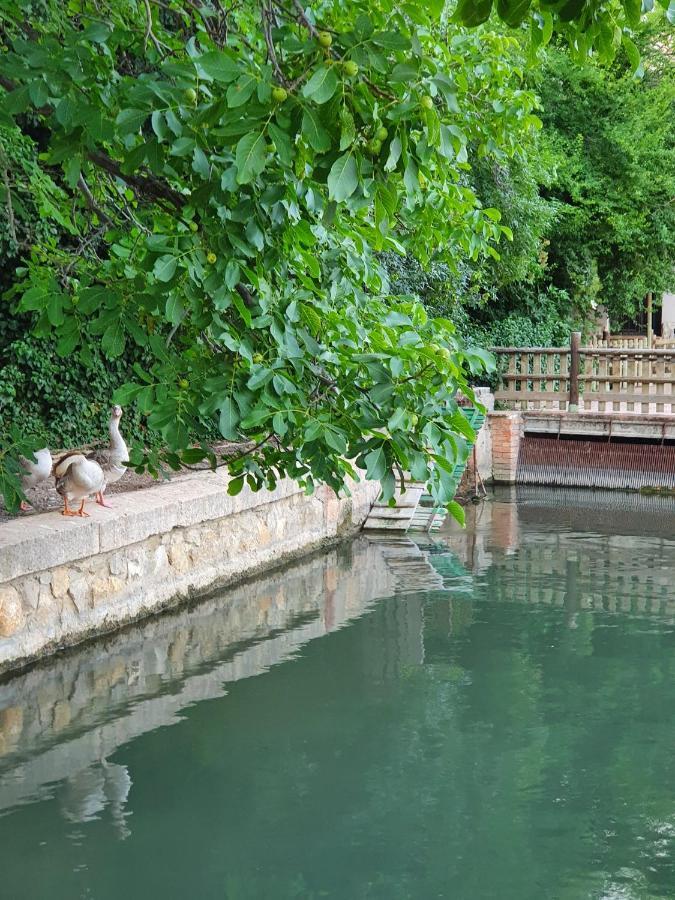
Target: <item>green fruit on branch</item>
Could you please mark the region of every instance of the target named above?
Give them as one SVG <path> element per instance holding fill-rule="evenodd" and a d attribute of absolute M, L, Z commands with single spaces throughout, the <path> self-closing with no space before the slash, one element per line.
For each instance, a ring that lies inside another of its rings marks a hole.
<path fill-rule="evenodd" d="M 193 233 L 198 231 L 198 225 L 196 222 L 192 221 L 188 224 L 190 229 Z"/>
<path fill-rule="evenodd" d="M 425 109 L 429 110 L 433 109 L 434 104 L 432 98 L 428 95 L 424 95 L 420 101 L 421 106 Z"/>
<path fill-rule="evenodd" d="M 324 48 L 329 48 L 332 43 L 332 36 L 329 32 L 323 31 L 318 33 L 318 41 L 320 45 Z"/>
<path fill-rule="evenodd" d="M 178 385 L 181 390 L 187 390 L 189 387 L 189 382 L 185 379 L 183 378 L 179 380 Z"/>
<path fill-rule="evenodd" d="M 367 142 L 366 147 L 369 153 L 373 155 L 378 155 L 380 152 L 382 147 L 382 143 L 379 139 L 375 138 Z"/>
<path fill-rule="evenodd" d="M 359 71 L 359 66 L 353 60 L 349 60 L 344 63 L 344 68 L 345 74 L 349 77 L 355 77 Z"/>
<path fill-rule="evenodd" d="M 217 261 L 217 257 L 215 253 L 210 251 L 207 255 L 207 261 L 209 264 L 213 264 Z"/>
<path fill-rule="evenodd" d="M 386 140 L 388 136 L 388 130 L 384 126 L 380 126 L 375 133 L 376 139 L 382 142 Z"/>
<path fill-rule="evenodd" d="M 285 102 L 288 96 L 287 90 L 283 87 L 279 86 L 275 86 L 272 90 L 272 96 L 273 100 L 277 103 L 281 103 Z"/>
<path fill-rule="evenodd" d="M 187 88 L 184 93 L 184 98 L 187 103 L 194 104 L 197 99 L 197 91 L 193 88 Z"/>

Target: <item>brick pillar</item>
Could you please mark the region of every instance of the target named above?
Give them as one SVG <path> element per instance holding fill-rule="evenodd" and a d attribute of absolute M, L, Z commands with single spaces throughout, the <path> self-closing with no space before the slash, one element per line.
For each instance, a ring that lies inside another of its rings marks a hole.
<path fill-rule="evenodd" d="M 492 442 L 492 474 L 494 483 L 507 483 L 511 484 L 515 482 L 518 456 L 522 431 L 522 417 L 519 411 L 498 411 L 489 414 L 488 419 Z"/>

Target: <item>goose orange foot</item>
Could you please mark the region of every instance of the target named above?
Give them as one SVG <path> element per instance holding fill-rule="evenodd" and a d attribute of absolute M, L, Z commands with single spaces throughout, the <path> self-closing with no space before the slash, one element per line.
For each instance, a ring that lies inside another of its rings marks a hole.
<path fill-rule="evenodd" d="M 111 504 L 107 503 L 102 492 L 98 492 L 96 495 L 96 502 L 97 504 L 107 508 L 113 508 Z"/>
<path fill-rule="evenodd" d="M 86 501 L 82 500 L 80 508 L 77 510 L 72 510 L 68 507 L 68 503 L 64 499 L 64 508 L 61 513 L 63 516 L 78 517 L 89 517 L 88 513 L 84 511 L 84 506 L 85 502 Z"/>

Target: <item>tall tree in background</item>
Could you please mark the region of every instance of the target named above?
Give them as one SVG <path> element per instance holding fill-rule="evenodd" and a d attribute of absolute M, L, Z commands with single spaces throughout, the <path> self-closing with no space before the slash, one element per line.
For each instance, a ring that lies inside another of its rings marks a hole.
<path fill-rule="evenodd" d="M 618 59 L 612 67 L 577 66 L 561 50 L 550 50 L 536 82 L 542 103 L 543 137 L 554 162 L 554 175 L 546 193 L 557 209 L 550 237 L 548 278 L 558 287 L 567 292 L 573 304 L 583 310 L 594 300 L 604 303 L 617 322 L 634 317 L 648 291 L 672 290 L 675 282 L 675 55 L 672 29 L 648 27 L 639 40 L 642 55 L 640 79 L 632 76 L 626 60 Z"/>

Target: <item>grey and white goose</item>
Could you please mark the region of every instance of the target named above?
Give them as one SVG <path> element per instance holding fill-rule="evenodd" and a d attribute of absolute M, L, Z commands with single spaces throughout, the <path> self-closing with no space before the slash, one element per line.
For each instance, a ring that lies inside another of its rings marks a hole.
<path fill-rule="evenodd" d="M 64 503 L 63 516 L 88 516 L 84 509 L 86 499 L 94 495 L 99 495 L 106 487 L 105 475 L 101 466 L 96 462 L 75 451 L 67 454 L 59 459 L 54 467 L 54 472 L 57 491 L 62 498 Z M 69 501 L 82 501 L 78 510 L 69 509 Z"/>
<path fill-rule="evenodd" d="M 129 460 L 128 448 L 120 432 L 119 425 L 123 412 L 119 404 L 112 407 L 109 426 L 110 442 L 110 447 L 100 449 L 87 454 L 87 459 L 96 462 L 101 468 L 105 477 L 105 483 L 103 487 L 96 495 L 96 502 L 102 506 L 108 507 L 112 506 L 104 500 L 104 492 L 107 485 L 118 481 L 127 473 L 127 467 L 123 464 Z"/>
<path fill-rule="evenodd" d="M 46 447 L 39 450 L 34 453 L 35 461 L 30 460 L 25 457 L 21 456 L 19 461 L 25 473 L 22 477 L 22 487 L 25 492 L 32 489 L 49 478 L 52 472 L 53 461 L 50 449 Z M 26 511 L 31 508 L 24 499 L 20 504 L 21 511 Z"/>

